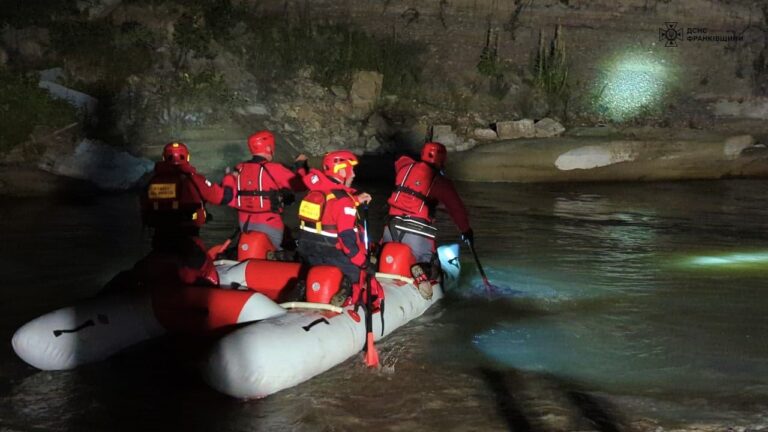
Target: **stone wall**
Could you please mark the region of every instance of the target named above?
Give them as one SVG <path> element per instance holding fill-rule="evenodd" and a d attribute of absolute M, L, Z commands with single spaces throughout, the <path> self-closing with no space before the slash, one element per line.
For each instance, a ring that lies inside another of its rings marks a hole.
<path fill-rule="evenodd" d="M 562 25 L 567 51 L 573 103 L 580 103 L 588 92 L 599 91 L 600 85 L 596 80 L 606 65 L 624 53 L 639 53 L 659 60 L 675 77 L 667 90 L 671 97 L 663 102 L 675 117 L 699 113 L 720 99 L 741 99 L 753 96 L 759 77 L 754 74 L 755 59 L 766 45 L 766 13 L 759 2 L 747 1 L 698 0 L 685 1 L 655 0 L 590 1 L 586 0 L 450 0 L 313 0 L 259 1 L 263 10 L 353 23 L 377 34 L 425 42 L 430 47 L 424 61 L 425 80 L 446 90 L 446 81 L 470 92 L 481 92 L 486 83 L 476 70 L 489 28 L 498 36 L 498 55 L 505 63 L 507 80 L 510 87 L 509 110 L 526 110 L 527 91 L 525 72 L 531 64 L 537 48 L 540 31 L 550 38 L 557 24 Z M 695 34 L 692 29 L 706 29 L 704 36 L 738 35 L 743 39 L 737 42 L 690 41 L 686 38 Z M 682 40 L 675 41 L 677 47 L 665 47 L 667 40 L 660 32 L 670 28 L 681 31 Z"/>

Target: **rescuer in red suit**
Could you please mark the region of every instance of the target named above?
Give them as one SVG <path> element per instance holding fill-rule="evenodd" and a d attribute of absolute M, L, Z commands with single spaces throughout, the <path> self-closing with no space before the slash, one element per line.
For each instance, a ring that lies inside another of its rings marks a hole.
<path fill-rule="evenodd" d="M 436 142 L 428 142 L 422 148 L 420 162 L 406 156 L 400 157 L 395 163 L 395 189 L 388 200 L 389 214 L 383 233 L 382 242 L 398 241 L 408 245 L 420 265 L 412 267 L 412 272 L 419 285 L 420 293 L 427 298 L 431 298 L 431 287 L 423 273 L 426 268 L 432 280 L 438 276 L 435 253 L 435 243 L 437 230 L 434 226 L 435 212 L 438 204 L 443 204 L 455 224 L 461 233 L 462 240 L 470 242 L 474 240 L 466 209 L 452 182 L 445 175 L 443 170 L 447 156 L 446 146 Z"/>
<path fill-rule="evenodd" d="M 344 275 L 352 282 L 358 281 L 361 269 L 368 268 L 368 256 L 364 243 L 363 232 L 357 207 L 362 204 L 368 204 L 372 197 L 366 193 L 360 193 L 351 186 L 355 176 L 354 168 L 358 163 L 357 157 L 347 150 L 332 151 L 325 155 L 322 162 L 322 172 L 314 168 L 302 178 L 309 191 L 302 202 L 299 210 L 300 228 L 298 246 L 298 251 L 304 261 L 310 265 L 328 264 L 339 267 Z"/>
<path fill-rule="evenodd" d="M 231 191 L 232 199 L 226 204 L 238 210 L 238 219 L 241 232 L 259 231 L 267 235 L 275 248 L 278 250 L 282 249 L 285 226 L 282 219 L 283 208 L 294 201 L 293 192 L 300 192 L 306 190 L 301 178 L 309 171 L 306 163 L 307 157 L 301 153 L 295 160 L 292 171 L 281 164 L 273 161 L 275 149 L 275 136 L 269 131 L 263 130 L 254 133 L 248 139 L 248 148 L 253 156 L 251 160 L 238 164 L 233 172 L 226 175 L 222 181 L 222 187 Z"/>
<path fill-rule="evenodd" d="M 193 166 L 189 163 L 190 155 L 186 144 L 174 142 L 166 145 L 163 150 L 162 161 L 157 162 L 147 189 L 141 200 L 142 219 L 146 225 L 154 228 L 152 243 L 153 251 L 144 263 L 149 265 L 149 277 L 155 280 L 176 281 L 186 284 L 218 284 L 218 276 L 214 266 L 199 236 L 200 228 L 209 217 L 205 207 L 206 203 L 222 204 L 232 200 L 231 191 L 227 191 L 198 174 Z M 170 261 L 176 267 L 177 275 L 171 275 L 168 267 L 150 267 L 155 263 Z M 159 271 L 164 274 L 151 274 Z"/>

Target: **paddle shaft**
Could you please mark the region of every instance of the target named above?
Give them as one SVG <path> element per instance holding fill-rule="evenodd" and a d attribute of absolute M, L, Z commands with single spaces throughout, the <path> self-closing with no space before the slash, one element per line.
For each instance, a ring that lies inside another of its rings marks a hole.
<path fill-rule="evenodd" d="M 365 282 L 366 291 L 366 311 L 365 315 L 366 337 L 366 352 L 365 361 L 367 366 L 372 367 L 378 367 L 379 363 L 378 354 L 375 347 L 372 324 L 373 302 L 371 290 L 371 278 L 365 269 L 361 269 L 360 283 Z M 368 233 L 368 204 L 363 204 L 362 212 L 363 232 L 364 245 L 366 250 L 366 261 L 370 253 Z"/>
<path fill-rule="evenodd" d="M 478 256 L 474 247 L 473 243 L 467 240 L 467 243 L 473 255 L 475 262 L 483 280 L 487 288 L 490 289 L 491 285 L 489 281 L 479 260 Z"/>

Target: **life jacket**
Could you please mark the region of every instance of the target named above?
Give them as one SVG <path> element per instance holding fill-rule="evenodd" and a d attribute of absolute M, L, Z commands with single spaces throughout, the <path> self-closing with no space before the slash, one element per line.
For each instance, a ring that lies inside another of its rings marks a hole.
<path fill-rule="evenodd" d="M 328 211 L 327 203 L 333 200 L 351 195 L 346 191 L 342 189 L 333 189 L 327 193 L 317 190 L 312 190 L 306 194 L 299 207 L 299 227 L 302 231 L 331 238 L 338 238 L 338 229 L 336 225 L 332 224 L 331 216 Z"/>
<path fill-rule="evenodd" d="M 154 228 L 194 228 L 202 226 L 206 221 L 207 215 L 202 196 L 189 175 L 182 172 L 174 165 L 167 162 L 157 162 L 155 169 L 155 173 L 150 182 L 142 201 L 142 216 L 145 224 Z"/>
<path fill-rule="evenodd" d="M 233 205 L 240 211 L 248 213 L 272 213 L 281 214 L 285 206 L 281 189 L 274 177 L 270 174 L 266 166 L 266 161 L 248 162 L 238 165 L 236 168 L 239 174 L 236 177 L 236 197 Z"/>
<path fill-rule="evenodd" d="M 309 190 L 300 204 L 299 209 L 299 228 L 304 232 L 328 238 L 338 238 L 338 228 L 334 223 L 331 213 L 328 211 L 330 202 L 343 197 L 350 197 L 357 207 L 357 201 L 348 190 L 343 188 L 340 184 L 335 183 L 326 176 L 313 168 L 308 174 L 303 177 L 304 183 Z"/>
<path fill-rule="evenodd" d="M 430 222 L 433 218 L 437 204 L 436 200 L 429 197 L 429 194 L 436 180 L 440 174 L 437 170 L 428 164 L 423 162 L 414 162 L 409 165 L 400 169 L 396 175 L 396 182 L 397 186 L 388 200 L 388 204 L 392 207 L 406 213 L 407 215 L 423 219 Z"/>

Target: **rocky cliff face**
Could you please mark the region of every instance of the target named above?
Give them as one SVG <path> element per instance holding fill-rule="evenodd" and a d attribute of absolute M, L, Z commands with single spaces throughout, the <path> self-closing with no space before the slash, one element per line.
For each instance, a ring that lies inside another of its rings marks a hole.
<path fill-rule="evenodd" d="M 547 97 L 531 87 L 531 66 L 535 63 L 540 35 L 548 42 L 557 26 L 561 26 L 566 49 L 569 92 L 564 113 L 579 119 L 612 114 L 596 110 L 600 91 L 611 91 L 612 79 L 632 80 L 633 70 L 638 77 L 628 85 L 643 85 L 642 76 L 659 82 L 645 90 L 650 91 L 658 84 L 662 93 L 655 102 L 665 107 L 656 120 L 676 121 L 680 116 L 706 115 L 709 104 L 719 99 L 743 99 L 764 94 L 767 81 L 765 62 L 768 4 L 755 1 L 694 0 L 690 1 L 656 0 L 593 1 L 583 0 L 385 0 L 364 0 L 358 1 L 322 0 L 313 2 L 297 1 L 258 2 L 265 10 L 280 11 L 353 23 L 373 33 L 422 42 L 429 47 L 422 57 L 425 83 L 435 101 L 445 101 L 457 95 L 469 105 L 478 104 L 486 92 L 503 99 L 514 114 L 541 117 L 554 107 L 542 105 L 531 99 Z M 501 75 L 502 84 L 494 87 L 492 78 L 478 70 L 484 48 L 492 48 L 497 67 L 491 73 Z M 623 77 L 611 78 L 610 68 L 629 69 Z M 647 107 L 653 112 L 657 106 Z"/>
<path fill-rule="evenodd" d="M 27 73 L 54 65 L 62 67 L 55 78 L 45 75 L 46 89 L 58 88 L 58 94 L 90 95 L 87 133 L 153 157 L 162 143 L 181 138 L 212 157 L 243 142 L 247 134 L 264 127 L 277 132 L 286 158 L 301 151 L 316 155 L 341 146 L 368 153 L 412 150 L 430 136 L 446 140 L 451 150 L 465 150 L 483 142 L 510 136 L 508 129 L 542 120 L 563 132 L 556 120 L 568 127 L 606 123 L 685 128 L 711 128 L 742 120 L 733 132 L 764 126 L 768 113 L 768 3 L 742 0 L 595 0 L 298 0 L 174 2 L 143 0 L 107 0 L 91 2 L 65 2 L 67 7 L 48 10 L 41 5 L 30 18 L 20 12 L 6 19 L 0 59 L 8 71 Z M 212 168 L 233 162 L 204 160 Z M 226 151 L 233 158 L 243 152 Z"/>

